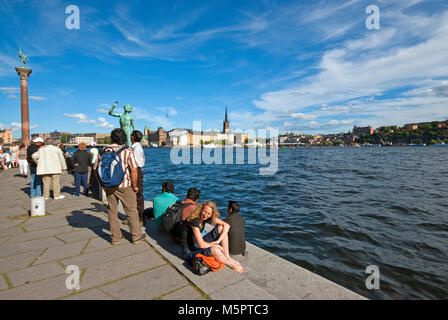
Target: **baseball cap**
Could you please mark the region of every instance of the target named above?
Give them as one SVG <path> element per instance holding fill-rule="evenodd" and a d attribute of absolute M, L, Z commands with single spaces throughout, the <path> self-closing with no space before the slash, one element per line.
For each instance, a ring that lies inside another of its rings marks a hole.
<path fill-rule="evenodd" d="M 96 142 L 95 141 L 91 141 L 90 144 L 90 146 L 96 146 Z"/>
<path fill-rule="evenodd" d="M 33 140 L 31 141 L 36 143 L 38 142 L 43 143 L 44 143 L 44 140 L 40 137 L 38 137 Z"/>

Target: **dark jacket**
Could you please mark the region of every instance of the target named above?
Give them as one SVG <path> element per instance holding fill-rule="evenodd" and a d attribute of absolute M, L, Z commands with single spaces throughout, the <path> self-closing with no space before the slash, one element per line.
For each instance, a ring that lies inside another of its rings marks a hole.
<path fill-rule="evenodd" d="M 75 152 L 71 158 L 73 165 L 72 172 L 84 173 L 88 173 L 89 159 L 89 153 L 85 150 L 79 150 Z"/>
<path fill-rule="evenodd" d="M 31 144 L 28 148 L 27 146 L 27 160 L 29 164 L 30 167 L 32 167 L 36 168 L 37 166 L 37 164 L 33 161 L 32 157 L 32 153 L 33 154 L 39 150 L 39 146 L 35 144 Z"/>
<path fill-rule="evenodd" d="M 233 213 L 226 218 L 222 220 L 226 222 L 231 226 L 228 233 L 229 249 L 229 253 L 232 255 L 238 255 L 244 253 L 246 248 L 245 237 L 245 219 L 237 213 Z"/>

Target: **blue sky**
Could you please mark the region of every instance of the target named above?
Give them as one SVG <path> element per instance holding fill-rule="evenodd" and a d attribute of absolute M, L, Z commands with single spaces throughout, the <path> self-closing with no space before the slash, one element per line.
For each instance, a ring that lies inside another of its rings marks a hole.
<path fill-rule="evenodd" d="M 20 81 L 14 67 L 19 65 L 18 50 L 20 46 L 30 60 L 28 65 L 33 71 L 29 79 L 30 113 L 31 132 L 66 131 L 73 132 L 108 132 L 119 123 L 105 113 L 115 100 L 119 101 L 118 112 L 127 103 L 133 105 L 136 127 L 141 130 L 147 125 L 154 129 L 160 126 L 167 130 L 177 127 L 191 128 L 193 120 L 201 120 L 203 130 L 214 128 L 221 130 L 225 108 L 228 104 L 231 128 L 235 130 L 278 128 L 280 132 L 329 133 L 347 131 L 355 125 L 401 125 L 412 122 L 448 119 L 448 3 L 444 1 L 401 0 L 391 1 L 346 0 L 342 1 L 167 1 L 22 1 L 0 0 L 0 128 L 12 127 L 17 138 L 20 134 Z M 76 4 L 80 10 L 80 29 L 68 30 L 65 26 L 67 5 Z M 368 30 L 365 25 L 368 5 L 376 5 L 380 10 L 380 30 Z"/>

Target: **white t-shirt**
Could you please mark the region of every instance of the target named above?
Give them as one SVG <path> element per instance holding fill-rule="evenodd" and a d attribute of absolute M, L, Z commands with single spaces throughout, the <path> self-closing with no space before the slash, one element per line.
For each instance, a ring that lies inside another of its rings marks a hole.
<path fill-rule="evenodd" d="M 135 157 L 140 168 L 143 168 L 145 163 L 145 157 L 144 152 L 142 148 L 140 143 L 137 142 L 132 145 L 132 149 L 134 150 Z"/>
<path fill-rule="evenodd" d="M 90 150 L 90 154 L 92 154 L 91 164 L 92 163 L 93 165 L 96 161 L 98 157 L 98 149 L 96 148 L 91 148 Z"/>

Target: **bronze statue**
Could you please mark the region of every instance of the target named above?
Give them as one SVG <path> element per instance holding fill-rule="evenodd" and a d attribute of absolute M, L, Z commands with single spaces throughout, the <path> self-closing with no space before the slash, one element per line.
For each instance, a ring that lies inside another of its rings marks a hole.
<path fill-rule="evenodd" d="M 22 66 L 23 68 L 26 67 L 27 60 L 29 60 L 27 56 L 22 52 L 21 48 L 19 48 L 19 57 L 22 63 Z"/>
<path fill-rule="evenodd" d="M 115 101 L 108 114 L 111 116 L 120 118 L 120 127 L 125 131 L 127 138 L 127 144 L 130 148 L 132 145 L 130 138 L 130 134 L 134 129 L 135 131 L 134 120 L 131 114 L 132 110 L 132 106 L 129 104 L 124 105 L 124 108 L 123 106 L 125 112 L 123 114 L 115 113 L 113 112 L 115 107 L 118 105 L 118 101 Z M 132 131 L 131 129 L 132 126 Z"/>

